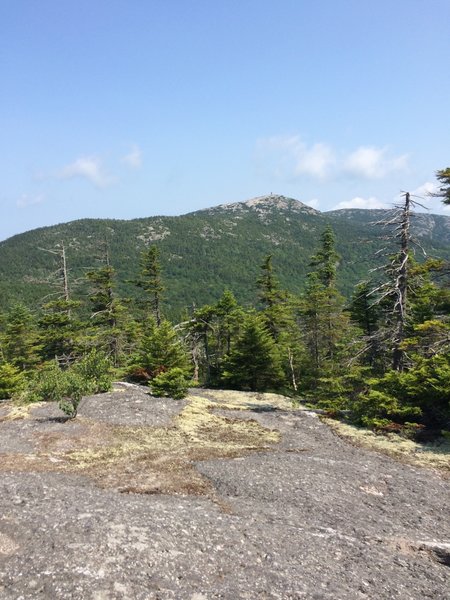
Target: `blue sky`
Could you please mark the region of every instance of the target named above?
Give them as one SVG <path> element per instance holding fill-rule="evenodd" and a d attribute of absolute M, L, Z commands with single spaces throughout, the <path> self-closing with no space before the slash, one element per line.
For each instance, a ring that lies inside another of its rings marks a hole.
<path fill-rule="evenodd" d="M 0 160 L 2 176 L 0 186 L 0 239 L 32 228 L 87 217 L 129 218 L 180 214 L 222 203 L 239 201 L 273 192 L 291 196 L 322 210 L 348 206 L 368 208 L 389 205 L 402 189 L 421 194 L 435 186 L 435 170 L 450 166 L 449 0 L 159 0 L 0 0 Z M 439 200 L 426 200 L 432 211 L 446 214 Z"/>

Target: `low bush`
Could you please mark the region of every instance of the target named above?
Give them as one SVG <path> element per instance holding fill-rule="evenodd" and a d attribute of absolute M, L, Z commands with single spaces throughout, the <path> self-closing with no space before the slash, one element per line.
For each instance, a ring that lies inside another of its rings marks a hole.
<path fill-rule="evenodd" d="M 106 354 L 96 349 L 94 349 L 73 364 L 69 372 L 76 374 L 85 381 L 89 388 L 85 393 L 99 393 L 109 391 L 112 385 L 112 365 L 110 360 Z"/>
<path fill-rule="evenodd" d="M 189 383 L 189 379 L 184 370 L 180 368 L 175 367 L 156 376 L 150 383 L 152 396 L 161 397 L 170 397 L 176 399 L 183 399 L 187 394 Z"/>
<path fill-rule="evenodd" d="M 96 393 L 108 391 L 112 384 L 112 367 L 108 358 L 101 352 L 93 350 L 67 369 L 62 369 L 56 361 L 46 364 L 41 370 L 36 373 L 26 389 L 19 394 L 19 399 L 26 402 L 52 401 L 57 402 L 61 410 L 70 418 L 74 418 L 77 414 L 78 406 L 83 396 Z"/>

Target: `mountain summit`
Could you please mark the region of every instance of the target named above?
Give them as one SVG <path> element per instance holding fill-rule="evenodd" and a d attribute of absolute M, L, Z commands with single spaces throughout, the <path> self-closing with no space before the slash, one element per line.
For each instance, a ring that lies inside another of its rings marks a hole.
<path fill-rule="evenodd" d="M 318 215 L 320 212 L 294 198 L 272 193 L 270 194 L 257 197 L 241 202 L 223 204 L 197 212 L 207 212 L 211 214 L 218 211 L 226 211 L 236 213 L 242 211 L 254 210 L 259 213 L 265 214 L 274 210 L 279 210 L 301 213 L 313 214 Z"/>

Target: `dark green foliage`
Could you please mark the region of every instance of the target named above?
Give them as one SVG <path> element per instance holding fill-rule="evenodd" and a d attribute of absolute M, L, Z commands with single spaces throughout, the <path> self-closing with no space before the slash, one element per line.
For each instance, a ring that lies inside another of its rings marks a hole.
<path fill-rule="evenodd" d="M 190 367 L 186 349 L 170 322 L 164 320 L 158 328 L 154 319 L 150 318 L 145 325 L 145 329 L 141 344 L 139 364 L 137 366 L 144 369 L 151 379 L 162 373 L 174 368 L 179 368 L 187 373 Z"/>
<path fill-rule="evenodd" d="M 261 314 L 274 340 L 277 341 L 285 329 L 290 325 L 292 318 L 292 308 L 289 304 L 289 297 L 286 291 L 282 290 L 274 272 L 271 254 L 265 258 L 261 268 L 261 274 L 257 281 L 259 292 L 259 299 L 263 309 Z"/>
<path fill-rule="evenodd" d="M 91 313 L 84 343 L 87 348 L 94 347 L 101 348 L 111 359 L 115 367 L 120 365 L 129 340 L 129 328 L 130 320 L 128 312 L 116 293 L 116 271 L 111 265 L 109 259 L 109 250 L 107 250 L 101 260 L 103 264 L 98 268 L 87 273 L 86 277 L 90 284 L 88 297 L 91 309 Z"/>
<path fill-rule="evenodd" d="M 317 381 L 317 387 L 312 395 L 315 405 L 331 414 L 338 414 L 342 411 L 353 410 L 352 418 L 355 418 L 355 402 L 359 399 L 361 395 L 366 393 L 369 389 L 368 381 L 371 376 L 371 370 L 369 367 L 353 364 L 348 366 L 337 375 L 330 377 L 320 377 Z"/>
<path fill-rule="evenodd" d="M 61 409 L 68 417 L 72 418 L 76 416 L 79 403 L 83 396 L 109 390 L 112 382 L 111 363 L 104 355 L 97 350 L 93 350 L 66 370 L 60 367 L 57 361 L 51 361 L 35 372 L 27 387 L 19 396 L 22 401 L 27 402 L 54 401 L 58 402 Z"/>
<path fill-rule="evenodd" d="M 243 310 L 238 304 L 234 294 L 229 290 L 225 290 L 222 296 L 215 306 L 215 310 L 216 320 L 215 325 L 217 353 L 221 360 L 225 354 L 229 354 L 232 346 L 232 342 L 238 331 L 243 319 Z"/>
<path fill-rule="evenodd" d="M 200 379 L 205 385 L 215 387 L 219 385 L 225 356 L 230 353 L 244 317 L 244 311 L 238 304 L 232 292 L 225 290 L 220 299 L 213 305 L 207 305 L 193 311 L 192 315 L 186 319 L 182 325 L 183 330 L 194 367 L 193 382 L 198 383 Z"/>
<path fill-rule="evenodd" d="M 2 363 L 0 366 L 0 399 L 5 399 L 10 398 L 24 390 L 26 387 L 27 382 L 24 373 L 17 367 L 9 363 Z"/>
<path fill-rule="evenodd" d="M 335 246 L 335 238 L 334 233 L 330 225 L 327 226 L 321 236 L 321 246 L 315 255 L 312 256 L 310 262 L 310 266 L 315 268 L 314 272 L 317 273 L 318 280 L 326 287 L 331 287 L 335 285 L 336 281 L 336 268 L 340 257 L 336 251 Z"/>
<path fill-rule="evenodd" d="M 83 396 L 91 392 L 90 382 L 85 380 L 74 370 L 69 370 L 61 373 L 61 377 L 63 384 L 63 394 L 58 403 L 59 408 L 70 418 L 75 418 L 77 414 L 79 404 Z"/>
<path fill-rule="evenodd" d="M 21 397 L 22 400 L 28 402 L 34 402 L 49 401 L 58 402 L 62 400 L 65 392 L 66 382 L 65 373 L 58 364 L 57 361 L 51 361 L 43 366 L 33 374 L 33 376 L 27 389 Z"/>
<path fill-rule="evenodd" d="M 331 228 L 327 227 L 321 238 L 321 246 L 318 251 L 311 259 L 311 265 L 315 266 L 317 270 L 310 272 L 307 277 L 306 289 L 301 299 L 300 308 L 304 341 L 310 357 L 310 368 L 313 382 L 319 377 L 333 374 L 337 375 L 345 357 L 345 348 L 348 347 L 349 317 L 343 312 L 344 300 L 336 286 L 336 263 L 338 256 L 334 248 L 334 238 Z"/>
<path fill-rule="evenodd" d="M 371 427 L 386 427 L 393 422 L 401 427 L 408 423 L 415 423 L 436 431 L 450 428 L 450 355 L 446 354 L 418 360 L 414 368 L 401 372 L 393 370 L 388 371 L 383 378 L 368 380 L 368 389 L 355 398 L 349 405 L 354 418 L 363 425 Z"/>
<path fill-rule="evenodd" d="M 44 304 L 42 308 L 42 314 L 38 321 L 38 327 L 39 351 L 41 359 L 45 361 L 56 358 L 64 362 L 70 363 L 76 352 L 77 344 L 77 339 L 80 331 L 81 325 L 80 321 L 74 317 L 74 311 L 80 306 L 80 302 L 70 301 L 59 299 Z"/>
<path fill-rule="evenodd" d="M 435 197 L 441 198 L 444 204 L 450 204 L 450 167 L 436 171 L 436 177 L 439 181 L 440 187 L 438 192 L 431 194 Z"/>
<path fill-rule="evenodd" d="M 161 280 L 161 269 L 159 257 L 159 250 L 156 246 L 152 246 L 141 253 L 140 266 L 140 273 L 139 277 L 136 281 L 136 285 L 144 292 L 144 296 L 140 301 L 146 318 L 153 316 L 158 327 L 161 323 L 161 307 L 162 295 L 164 291 L 164 287 Z"/>
<path fill-rule="evenodd" d="M 187 394 L 189 383 L 189 379 L 183 369 L 175 367 L 163 372 L 162 372 L 151 381 L 151 392 L 153 396 L 160 397 L 170 397 L 174 399 L 183 399 Z"/>
<path fill-rule="evenodd" d="M 372 293 L 375 285 L 367 280 L 358 284 L 355 288 L 351 301 L 349 310 L 352 321 L 360 327 L 366 337 L 369 338 L 378 330 L 381 314 L 381 310 L 379 305 L 375 303 L 376 297 Z"/>
<path fill-rule="evenodd" d="M 387 384 L 388 390 L 402 402 L 406 404 L 417 405 L 420 409 L 422 414 L 421 423 L 431 428 L 440 429 L 450 429 L 450 352 L 427 358 L 419 358 L 412 369 L 402 374 L 398 378 L 392 377 L 393 381 Z"/>
<path fill-rule="evenodd" d="M 80 377 L 82 381 L 86 382 L 86 393 L 92 394 L 109 391 L 112 385 L 113 367 L 108 356 L 100 350 L 94 348 L 88 354 L 84 355 L 81 359 L 74 363 L 70 370 L 71 373 L 74 373 Z"/>
<path fill-rule="evenodd" d="M 356 283 L 367 276 L 368 269 L 377 263 L 373 256 L 379 247 L 377 230 L 368 224 L 382 218 L 384 211 L 345 210 L 322 213 L 305 208 L 295 200 L 287 199 L 281 208 L 269 198 L 262 206 L 264 213 L 243 203 L 234 210 L 219 207 L 178 217 L 155 217 L 130 221 L 86 219 L 27 232 L 0 243 L 0 305 L 6 307 L 19 300 L 32 307 L 55 289 L 46 282 L 55 269 L 54 256 L 37 248 L 52 248 L 66 239 L 66 251 L 72 281 L 84 279 L 86 269 L 92 269 L 100 240 L 108 240 L 111 263 L 116 271 L 116 292 L 119 297 L 137 299 L 139 291 L 133 283 L 140 277 L 139 257 L 156 239 L 160 255 L 161 268 L 164 274 L 164 313 L 173 320 L 179 318 L 184 308 L 215 303 L 225 287 L 232 290 L 240 304 L 254 303 L 254 283 L 260 273 L 260 265 L 268 254 L 272 254 L 281 288 L 297 295 L 303 288 L 305 276 L 309 269 L 309 258 L 315 251 L 318 237 L 328 223 L 332 225 L 336 238 L 336 249 L 340 256 L 338 285 L 340 292 L 349 295 Z M 421 242 L 429 255 L 450 259 L 450 240 L 449 217 L 418 215 L 412 218 L 412 229 L 421 232 Z M 87 285 L 83 282 L 73 287 L 71 299 L 80 300 L 85 297 Z"/>
<path fill-rule="evenodd" d="M 69 417 L 75 417 L 82 396 L 110 389 L 112 372 L 148 381 L 154 394 L 177 398 L 185 396 L 192 372 L 195 385 L 221 386 L 257 391 L 276 390 L 300 396 L 332 414 L 344 414 L 356 422 L 376 428 L 411 432 L 449 430 L 450 294 L 442 261 L 415 262 L 408 253 L 408 271 L 401 336 L 394 341 L 402 357 L 402 370 L 392 370 L 392 330 L 398 326 L 394 294 L 373 291 L 368 283 L 359 285 L 347 310 L 341 291 L 349 289 L 349 282 L 366 273 L 371 253 L 377 246 L 376 233 L 367 229 L 368 213 L 373 221 L 380 211 L 341 211 L 325 217 L 288 199 L 278 203 L 263 199 L 255 204 L 205 211 L 179 218 L 142 219 L 133 222 L 83 221 L 16 237 L 36 244 L 40 233 L 46 238 L 38 243 L 61 259 L 58 299 L 38 303 L 41 309 L 14 306 L 0 317 L 0 396 L 18 396 L 27 401 L 55 400 Z M 16 238 L 0 245 L 0 274 L 9 272 L 3 261 L 13 247 L 16 252 L 16 280 L 7 279 L 12 296 L 19 292 L 27 302 L 32 289 L 42 297 L 49 291 L 40 283 L 54 266 L 45 253 L 35 253 L 29 244 L 24 255 Z M 439 239 L 450 239 L 444 218 L 433 217 L 432 236 L 424 243 L 445 257 L 449 250 L 439 245 Z M 183 322 L 175 326 L 159 317 L 162 288 L 167 287 L 164 306 L 165 314 L 184 314 Z M 89 272 L 80 279 L 77 300 L 69 300 L 67 272 L 79 277 L 87 266 Z M 99 239 L 109 239 L 94 267 Z M 32 272 L 33 288 L 19 285 Z M 223 289 L 228 281 L 246 307 L 241 306 L 231 289 Z M 63 244 L 62 227 L 73 244 Z M 19 265 L 25 255 L 29 272 Z M 318 249 L 313 245 L 322 230 Z M 147 244 L 158 238 L 158 248 Z M 161 267 L 167 276 L 163 287 Z"/>
<path fill-rule="evenodd" d="M 364 281 L 356 286 L 350 303 L 349 310 L 350 317 L 352 321 L 363 333 L 360 359 L 362 364 L 371 366 L 376 372 L 383 371 L 386 365 L 386 361 L 385 354 L 382 350 L 382 338 L 378 334 L 381 323 L 382 311 L 382 307 L 376 302 L 377 298 L 372 292 L 374 288 L 374 284 L 368 281 Z"/>
<path fill-rule="evenodd" d="M 33 368 L 39 361 L 39 348 L 37 332 L 35 320 L 30 310 L 20 303 L 12 307 L 5 317 L 4 321 L 3 332 L 0 338 L 3 359 L 7 361 L 22 370 L 27 370 Z"/>
<path fill-rule="evenodd" d="M 283 294 L 281 293 L 279 283 L 275 276 L 272 263 L 272 255 L 268 255 L 261 266 L 261 274 L 257 281 L 259 292 L 259 297 L 262 304 L 265 308 L 270 308 L 272 307 L 283 298 Z"/>
<path fill-rule="evenodd" d="M 280 358 L 276 345 L 261 316 L 257 315 L 249 315 L 246 319 L 242 331 L 229 355 L 224 361 L 223 382 L 231 388 L 254 391 L 278 390 L 285 384 Z"/>

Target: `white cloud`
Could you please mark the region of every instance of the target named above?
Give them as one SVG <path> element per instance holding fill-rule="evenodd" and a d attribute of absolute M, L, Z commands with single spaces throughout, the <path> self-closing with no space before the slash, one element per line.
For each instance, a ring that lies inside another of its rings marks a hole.
<path fill-rule="evenodd" d="M 347 208 L 360 209 L 385 209 L 390 207 L 375 197 L 364 198 L 360 197 L 356 197 L 352 199 L 347 201 L 342 201 L 332 208 L 335 210 Z"/>
<path fill-rule="evenodd" d="M 418 212 L 425 212 L 437 214 L 450 213 L 450 205 L 446 205 L 442 203 L 440 198 L 430 195 L 439 192 L 440 187 L 437 182 L 433 182 L 427 181 L 410 192 L 412 197 L 412 200 L 416 202 L 414 210 Z M 397 203 L 401 197 L 399 196 L 396 199 Z"/>
<path fill-rule="evenodd" d="M 134 144 L 130 152 L 122 158 L 122 162 L 128 166 L 133 169 L 139 169 L 142 165 L 142 152 L 138 145 Z"/>
<path fill-rule="evenodd" d="M 289 136 L 274 136 L 258 140 L 256 146 L 258 158 L 265 170 L 282 179 L 297 179 L 303 175 L 307 175 L 321 180 L 342 175 L 366 179 L 381 179 L 392 173 L 406 170 L 408 161 L 408 155 L 391 156 L 387 147 L 382 148 L 371 146 L 361 146 L 349 153 L 340 153 L 327 143 L 319 142 L 309 145 L 302 141 L 301 137 L 297 135 Z"/>
<path fill-rule="evenodd" d="M 296 169 L 296 173 L 300 174 L 304 173 L 315 177 L 322 178 L 326 177 L 329 173 L 335 161 L 333 150 L 326 144 L 320 143 L 316 143 L 310 149 L 303 145 L 298 147 L 298 152 Z"/>
<path fill-rule="evenodd" d="M 318 208 L 320 204 L 320 200 L 316 198 L 309 200 L 306 202 L 305 203 L 306 205 L 316 209 Z"/>
<path fill-rule="evenodd" d="M 439 191 L 439 186 L 434 182 L 430 182 L 428 181 L 423 184 L 411 192 L 411 195 L 426 198 L 435 193 Z"/>
<path fill-rule="evenodd" d="M 308 175 L 317 178 L 322 179 L 328 176 L 332 167 L 335 162 L 334 152 L 328 144 L 322 143 L 316 143 L 310 146 L 304 143 L 298 135 L 292 136 L 276 136 L 267 138 L 263 138 L 257 141 L 257 150 L 259 157 L 278 177 L 285 178 L 296 178 L 301 175 Z"/>
<path fill-rule="evenodd" d="M 114 181 L 114 179 L 104 172 L 101 162 L 97 157 L 80 157 L 70 164 L 62 168 L 56 175 L 57 178 L 62 179 L 70 179 L 78 177 L 86 179 L 92 183 L 97 187 L 102 188 L 111 185 Z"/>
<path fill-rule="evenodd" d="M 45 199 L 45 195 L 41 194 L 35 196 L 31 196 L 26 194 L 24 194 L 19 198 L 18 198 L 16 202 L 16 206 L 19 208 L 26 208 L 26 207 L 42 203 Z"/>
<path fill-rule="evenodd" d="M 343 170 L 353 175 L 368 179 L 379 179 L 384 177 L 390 173 L 404 170 L 407 167 L 408 155 L 401 155 L 396 157 L 392 157 L 387 156 L 387 149 L 368 146 L 361 146 L 356 150 L 344 159 Z"/>

